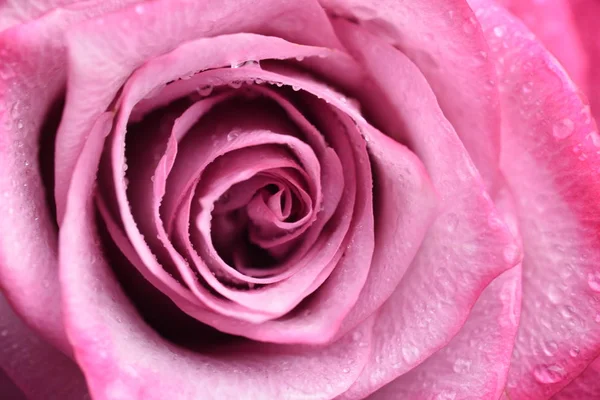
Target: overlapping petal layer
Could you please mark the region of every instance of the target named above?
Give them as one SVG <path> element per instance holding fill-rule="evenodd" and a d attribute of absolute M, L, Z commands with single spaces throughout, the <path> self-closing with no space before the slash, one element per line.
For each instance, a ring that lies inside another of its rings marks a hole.
<path fill-rule="evenodd" d="M 483 0 L 471 2 L 486 33 L 499 76 L 501 87 L 503 125 L 501 166 L 514 197 L 525 251 L 523 263 L 523 302 L 521 320 L 510 371 L 507 392 L 511 398 L 548 398 L 574 379 L 598 356 L 600 328 L 596 319 L 598 299 L 597 275 L 600 258 L 598 238 L 599 216 L 597 199 L 599 192 L 598 181 L 600 139 L 597 128 L 575 86 L 555 60 L 523 25 L 502 8 Z"/>

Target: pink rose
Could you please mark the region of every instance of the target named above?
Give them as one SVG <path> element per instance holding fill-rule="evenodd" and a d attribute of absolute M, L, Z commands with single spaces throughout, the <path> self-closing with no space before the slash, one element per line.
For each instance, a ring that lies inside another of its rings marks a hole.
<path fill-rule="evenodd" d="M 597 0 L 257 0 L 0 0 L 0 284 L 3 294 L 0 313 L 0 397 L 10 399 L 190 400 L 207 399 L 437 399 L 600 399 L 600 244 L 600 140 L 594 118 L 600 116 L 600 43 L 597 32 L 600 4 Z"/>

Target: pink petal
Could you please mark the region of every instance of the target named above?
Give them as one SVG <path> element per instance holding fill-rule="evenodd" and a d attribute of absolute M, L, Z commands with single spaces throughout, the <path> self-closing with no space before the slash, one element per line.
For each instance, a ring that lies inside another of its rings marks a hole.
<path fill-rule="evenodd" d="M 173 80 L 164 74 L 169 74 L 174 77 L 183 76 L 193 73 L 194 69 L 200 68 L 198 63 L 193 57 L 203 57 L 204 52 L 193 51 L 198 46 L 214 46 L 215 50 L 220 52 L 224 50 L 227 54 L 235 49 L 231 46 L 236 43 L 247 45 L 247 41 L 262 40 L 256 43 L 264 43 L 266 39 L 253 35 L 244 34 L 235 36 L 241 40 L 231 40 L 234 36 L 202 40 L 188 44 L 162 58 L 160 62 L 150 63 L 140 70 L 139 79 L 142 89 L 138 88 L 132 92 L 135 99 L 122 102 L 127 109 L 131 109 L 131 104 L 135 104 L 136 99 L 141 99 L 145 93 L 151 92 L 152 88 L 160 84 L 156 77 L 162 75 L 162 81 Z M 319 331 L 312 332 L 309 337 L 303 330 L 297 329 L 297 324 L 303 319 L 299 317 L 294 320 L 285 320 L 278 324 L 285 328 L 288 333 L 284 334 L 283 329 L 274 329 L 268 326 L 263 327 L 259 326 L 244 327 L 244 325 L 236 324 L 229 328 L 220 328 L 230 332 L 236 325 L 235 332 L 242 332 L 246 335 L 252 335 L 252 332 L 265 331 L 258 336 L 263 340 L 291 341 L 306 340 L 312 340 L 325 341 L 334 334 L 337 324 L 331 324 L 329 319 L 321 317 L 319 313 L 314 313 L 313 318 L 318 318 L 319 324 L 303 324 Z M 354 301 L 352 293 L 361 287 L 363 282 L 355 276 L 341 275 L 351 283 L 354 288 L 352 292 L 348 290 L 348 295 L 340 298 L 346 305 L 340 308 L 337 302 L 331 303 L 327 302 L 319 304 L 318 308 L 337 315 L 337 319 L 343 318 L 345 312 Z M 220 71 L 216 70 L 206 71 L 185 82 L 186 86 L 197 83 L 195 79 L 201 79 L 205 76 L 217 76 L 221 82 L 232 74 L 244 75 L 248 73 L 241 68 Z M 353 269 L 362 269 L 366 275 L 364 266 L 369 264 L 351 256 L 349 251 L 344 262 L 353 262 Z M 282 81 L 282 77 L 272 74 L 270 78 L 267 72 L 255 71 L 256 77 L 263 75 L 265 80 L 273 80 Z M 361 251 L 360 259 L 370 257 L 370 253 L 364 248 L 352 251 Z M 287 44 L 286 47 L 297 53 L 303 50 L 303 47 Z M 261 45 L 256 51 L 269 52 L 275 47 Z M 162 63 L 174 60 L 182 60 L 175 63 L 169 63 L 169 69 L 161 68 Z M 225 47 L 219 45 L 219 39 L 223 40 L 227 39 L 229 46 Z M 281 46 L 286 43 L 278 39 L 267 39 Z M 123 125 L 126 120 L 127 111 L 119 114 L 124 117 L 119 124 Z M 329 336 L 322 335 L 321 329 L 330 329 Z M 214 54 L 211 62 L 218 63 L 218 54 Z M 115 171 L 117 182 L 121 179 L 119 173 Z M 128 83 L 128 87 L 134 87 L 133 79 Z M 367 229 L 368 224 L 362 223 L 363 229 Z M 328 275 L 321 275 L 321 282 Z M 370 214 L 362 212 L 363 218 Z M 129 89 L 125 88 L 124 93 L 130 93 Z M 263 335 L 269 334 L 273 337 L 268 338 Z M 313 52 L 317 49 L 305 49 Z M 116 127 L 117 132 L 123 129 Z M 182 58 L 181 53 L 188 56 Z M 317 284 L 313 284 L 313 291 Z M 115 163 L 120 165 L 123 161 Z M 317 268 L 319 263 L 314 263 Z M 361 193 L 367 193 L 364 189 Z M 330 270 L 335 264 L 331 264 Z M 129 224 L 130 229 L 134 226 Z M 152 261 L 148 258 L 146 262 Z M 341 266 L 339 269 L 344 270 Z"/>
<path fill-rule="evenodd" d="M 289 398 L 318 394 L 315 398 L 331 398 L 344 391 L 356 379 L 368 355 L 372 320 L 366 321 L 358 330 L 327 347 L 294 346 L 294 347 L 253 343 L 230 344 L 224 349 L 215 349 L 214 353 L 196 353 L 174 345 L 164 340 L 142 321 L 120 289 L 103 257 L 94 228 L 93 204 L 89 196 L 93 186 L 93 176 L 100 157 L 96 149 L 105 140 L 101 135 L 90 135 L 77 165 L 71 186 L 61 232 L 60 272 L 65 307 L 66 325 L 78 362 L 84 370 L 93 397 L 98 400 L 119 398 L 128 399 L 142 398 L 151 400 L 169 398 L 175 393 L 181 398 L 194 398 L 209 393 L 216 398 L 237 398 L 241 392 L 246 399 Z M 331 379 L 330 371 L 343 371 L 335 379 Z"/>
<path fill-rule="evenodd" d="M 28 400 L 23 393 L 7 375 L 0 368 L 0 391 L 7 400 Z"/>
<path fill-rule="evenodd" d="M 396 398 L 417 399 L 442 399 L 465 400 L 469 399 L 488 400 L 497 400 L 503 393 L 518 325 L 521 290 L 521 266 L 518 265 L 495 279 L 484 291 L 476 303 L 466 322 L 458 333 L 449 343 L 418 366 L 369 396 L 369 400 L 383 400 Z"/>
<path fill-rule="evenodd" d="M 81 0 L 33 0 L 29 1 L 17 0 L 3 0 L 0 4 L 0 31 L 7 29 L 15 25 L 27 22 L 33 19 L 43 17 L 45 13 L 51 12 L 58 9 L 75 10 L 82 14 L 87 13 L 91 16 L 98 12 L 98 4 L 104 8 L 100 12 L 107 12 L 122 7 L 127 4 L 143 1 L 144 0 L 112 0 L 108 2 L 101 0 L 87 0 L 84 5 L 78 4 Z"/>
<path fill-rule="evenodd" d="M 47 343 L 29 328 L 24 323 L 14 312 L 4 297 L 0 294 L 0 382 L 2 378 L 2 370 L 14 384 L 30 399 L 62 400 L 67 399 L 85 399 L 88 395 L 85 381 L 77 365 L 57 349 Z M 10 390 L 17 396 L 17 390 L 7 388 L 4 383 L 0 383 L 0 392 L 2 399 L 11 400 L 17 400 L 23 397 L 12 397 Z"/>
<path fill-rule="evenodd" d="M 600 18 L 600 4 L 595 0 L 569 0 L 578 32 L 589 60 L 588 74 L 587 78 L 589 87 L 583 87 L 586 94 L 590 99 L 592 114 L 596 120 L 596 124 L 600 122 L 600 43 L 598 36 L 597 22 Z"/>
<path fill-rule="evenodd" d="M 494 71 L 487 57 L 488 48 L 474 15 L 464 0 L 426 0 L 414 1 L 374 0 L 367 2 L 360 0 L 319 0 L 331 13 L 354 21 L 391 44 L 408 56 L 430 83 L 444 113 L 455 128 L 481 174 L 489 191 L 496 183 L 499 152 L 499 114 Z M 387 109 L 380 105 L 376 95 L 371 98 L 371 112 L 385 119 Z M 406 102 L 412 101 L 407 97 Z"/>
<path fill-rule="evenodd" d="M 504 6 L 513 14 L 524 22 L 530 30 L 558 60 L 563 66 L 572 80 L 583 90 L 587 90 L 589 77 L 587 76 L 588 68 L 588 58 L 579 36 L 577 24 L 571 11 L 572 0 L 546 0 L 542 2 L 534 0 L 501 0 L 497 2 Z M 498 32 L 503 31 L 500 27 Z"/>
<path fill-rule="evenodd" d="M 507 392 L 511 398 L 547 398 L 558 391 L 583 371 L 585 367 L 597 357 L 600 340 L 600 327 L 597 316 L 600 297 L 600 236 L 600 205 L 597 200 L 600 193 L 598 173 L 600 169 L 600 140 L 597 129 L 575 87 L 560 65 L 527 30 L 524 25 L 501 8 L 482 0 L 472 1 L 488 39 L 499 77 L 505 89 L 502 93 L 503 135 L 501 165 L 515 199 L 525 253 L 523 264 L 523 305 L 519 330 L 508 381 Z M 506 35 L 496 35 L 498 26 L 506 28 Z"/>
<path fill-rule="evenodd" d="M 600 398 L 600 359 L 596 359 L 578 376 L 564 388 L 554 396 L 553 395 L 552 400 L 574 400 L 593 399 Z"/>
<path fill-rule="evenodd" d="M 118 91 L 135 69 L 155 57 L 168 52 L 187 41 L 199 38 L 237 32 L 251 32 L 271 35 L 304 44 L 320 45 L 335 48 L 339 46 L 323 12 L 317 4 L 310 0 L 301 3 L 272 0 L 246 0 L 233 2 L 217 3 L 211 1 L 159 0 L 128 8 L 84 24 L 70 30 L 67 39 L 69 50 L 69 78 L 66 108 L 58 134 L 56 146 L 57 158 L 62 160 L 56 167 L 56 195 L 59 221 L 64 211 L 65 195 L 75 163 L 95 118 L 107 109 L 115 98 Z M 226 65 L 238 62 L 237 54 L 223 49 L 229 57 Z M 208 59 L 213 56 L 209 52 Z"/>
<path fill-rule="evenodd" d="M 29 23 L 15 26 L 0 33 L 0 51 L 2 58 L 0 66 L 0 185 L 2 218 L 0 222 L 0 279 L 5 294 L 17 312 L 40 334 L 63 351 L 68 352 L 70 347 L 64 334 L 60 314 L 57 273 L 57 229 L 53 206 L 43 187 L 52 185 L 51 179 L 41 176 L 39 170 L 52 168 L 53 152 L 52 140 L 60 117 L 62 103 L 61 99 L 66 77 L 65 64 L 65 51 L 60 40 L 64 31 L 71 24 L 118 7 L 118 3 L 108 4 L 103 3 L 82 10 L 72 9 L 55 10 Z M 45 10 L 47 6 L 55 3 L 38 1 L 2 3 L 1 7 L 8 7 L 12 10 Z M 45 148 L 40 157 L 40 145 Z M 0 9 L 1 17 L 6 9 Z"/>
<path fill-rule="evenodd" d="M 459 332 L 449 343 L 418 366 L 390 383 L 369 397 L 370 400 L 392 398 L 392 394 L 399 398 L 416 399 L 427 399 L 431 398 L 460 400 L 475 399 L 497 400 L 503 393 L 509 369 L 512 352 L 519 322 L 521 301 L 521 265 L 519 264 L 497 277 L 483 292 L 471 311 L 467 320 Z M 496 199 L 496 205 L 513 233 L 518 236 L 518 230 L 513 200 L 507 190 L 503 189 Z"/>
<path fill-rule="evenodd" d="M 345 396 L 349 398 L 358 398 L 366 395 L 411 369 L 449 342 L 466 320 L 475 301 L 492 279 L 519 261 L 520 251 L 513 237 L 501 221 L 477 171 L 453 129 L 437 106 L 437 100 L 424 78 L 410 60 L 399 51 L 363 29 L 348 22 L 339 21 L 337 28 L 352 53 L 361 60 L 390 102 L 387 132 L 408 143 L 423 162 L 435 187 L 439 191 L 441 213 L 430 228 L 411 266 L 404 275 L 398 287 L 387 287 L 378 301 L 385 301 L 387 293 L 392 295 L 381 308 L 374 329 L 374 346 L 370 361 L 361 377 Z M 382 261 L 390 259 L 398 244 L 387 245 L 383 242 L 376 245 Z"/>

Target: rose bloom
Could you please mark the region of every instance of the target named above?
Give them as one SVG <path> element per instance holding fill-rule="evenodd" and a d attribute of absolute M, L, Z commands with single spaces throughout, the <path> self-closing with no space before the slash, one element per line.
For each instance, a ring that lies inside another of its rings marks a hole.
<path fill-rule="evenodd" d="M 595 121 L 600 115 L 600 2 L 595 0 L 12 0 L 2 0 L 0 10 L 0 398 L 46 400 L 267 400 L 294 399 L 455 400 L 600 399 L 600 246 L 600 140 Z"/>

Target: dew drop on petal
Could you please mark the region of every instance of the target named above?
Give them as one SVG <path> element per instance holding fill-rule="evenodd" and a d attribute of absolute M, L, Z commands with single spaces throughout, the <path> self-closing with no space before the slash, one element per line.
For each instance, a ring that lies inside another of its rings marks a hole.
<path fill-rule="evenodd" d="M 553 136 L 557 139 L 564 139 L 568 137 L 573 133 L 574 127 L 574 123 L 570 119 L 566 118 L 554 124 L 552 131 Z"/>
<path fill-rule="evenodd" d="M 260 62 L 256 60 L 247 60 L 247 61 L 232 63 L 230 67 L 236 69 L 234 68 L 251 67 L 260 67 Z"/>
<path fill-rule="evenodd" d="M 600 135 L 596 132 L 593 131 L 588 134 L 587 137 L 595 147 L 600 147 Z"/>
<path fill-rule="evenodd" d="M 211 85 L 205 85 L 207 86 L 200 87 L 196 89 L 197 93 L 201 96 L 207 96 L 211 94 L 213 90 L 213 86 Z"/>
<path fill-rule="evenodd" d="M 503 254 L 505 261 L 510 264 L 514 264 L 517 262 L 520 255 L 520 251 L 518 246 L 514 245 L 509 245 L 504 248 Z"/>
<path fill-rule="evenodd" d="M 454 362 L 453 369 L 455 373 L 460 373 L 462 374 L 470 372 L 472 361 L 459 358 Z"/>
<path fill-rule="evenodd" d="M 239 131 L 234 129 L 235 130 L 233 130 L 227 134 L 227 140 L 228 142 L 232 141 L 238 137 L 240 133 Z"/>
<path fill-rule="evenodd" d="M 454 391 L 444 390 L 443 390 L 435 396 L 434 400 L 455 400 L 456 398 L 456 394 Z"/>
<path fill-rule="evenodd" d="M 574 358 L 578 356 L 580 352 L 580 349 L 578 347 L 574 347 L 569 351 L 569 355 Z"/>
<path fill-rule="evenodd" d="M 494 35 L 498 37 L 502 37 L 505 35 L 506 31 L 506 27 L 501 25 L 500 26 L 496 26 L 493 30 Z"/>
<path fill-rule="evenodd" d="M 538 382 L 547 384 L 554 383 L 561 381 L 566 375 L 564 368 L 555 364 L 550 365 L 539 365 L 535 367 L 533 371 L 534 377 Z"/>
<path fill-rule="evenodd" d="M 600 292 L 600 271 L 596 271 L 596 272 L 588 274 L 588 284 L 591 289 L 596 292 Z"/>

